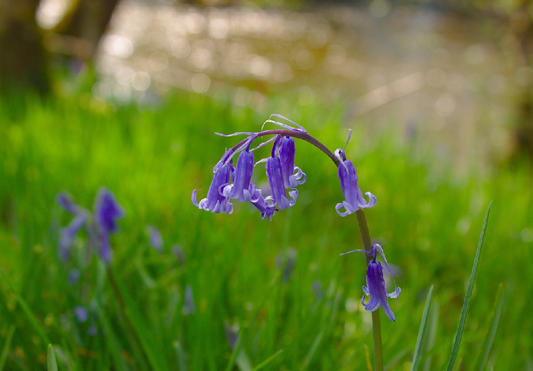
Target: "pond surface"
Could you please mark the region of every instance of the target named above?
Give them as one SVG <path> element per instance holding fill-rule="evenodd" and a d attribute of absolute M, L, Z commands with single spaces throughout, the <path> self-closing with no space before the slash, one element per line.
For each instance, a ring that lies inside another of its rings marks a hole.
<path fill-rule="evenodd" d="M 348 126 L 360 122 L 379 128 L 395 125 L 407 138 L 420 134 L 424 138 L 436 138 L 437 148 L 445 156 L 462 159 L 477 154 L 497 156 L 508 150 L 510 142 L 510 132 L 506 127 L 515 108 L 513 102 L 518 91 L 531 84 L 533 75 L 528 67 L 517 68 L 518 62 L 513 50 L 513 40 L 505 26 L 489 19 L 475 19 L 413 8 L 397 8 L 392 10 L 385 6 L 364 9 L 335 5 L 297 12 L 246 8 L 197 8 L 183 5 L 153 4 L 124 0 L 115 12 L 109 32 L 101 42 L 97 59 L 100 81 L 94 88 L 96 95 L 123 100 L 150 98 L 173 89 L 180 89 L 204 94 L 261 109 L 267 96 L 278 91 L 293 91 L 302 106 L 319 100 L 324 104 L 343 102 L 348 107 L 345 120 Z"/>

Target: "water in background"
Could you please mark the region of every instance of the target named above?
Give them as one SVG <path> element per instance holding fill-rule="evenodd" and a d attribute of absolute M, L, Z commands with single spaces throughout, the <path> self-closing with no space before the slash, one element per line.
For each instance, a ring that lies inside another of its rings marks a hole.
<path fill-rule="evenodd" d="M 438 150 L 446 156 L 464 158 L 481 153 L 485 156 L 498 156 L 507 151 L 510 143 L 510 131 L 506 128 L 513 112 L 516 92 L 533 82 L 531 69 L 517 68 L 511 51 L 513 41 L 505 31 L 505 27 L 490 19 L 474 19 L 415 8 L 373 7 L 366 9 L 335 5 L 298 12 L 235 7 L 213 8 L 197 8 L 180 4 L 150 4 L 130 0 L 121 2 L 114 15 L 109 31 L 100 44 L 97 62 L 100 80 L 93 89 L 96 95 L 122 100 L 141 99 L 164 93 L 171 89 L 180 89 L 230 100 L 234 103 L 261 109 L 267 95 L 280 91 L 293 91 L 302 106 L 318 101 L 325 105 L 341 101 L 347 105 L 346 124 L 351 125 L 360 120 L 376 127 L 391 125 L 401 126 L 406 137 L 419 135 L 436 140 Z"/>

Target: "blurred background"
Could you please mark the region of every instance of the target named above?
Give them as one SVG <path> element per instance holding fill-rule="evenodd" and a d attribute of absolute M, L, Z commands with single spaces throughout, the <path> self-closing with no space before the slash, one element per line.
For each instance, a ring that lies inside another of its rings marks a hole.
<path fill-rule="evenodd" d="M 46 343 L 55 343 L 61 369 L 109 369 L 252 370 L 266 360 L 265 369 L 364 369 L 366 346 L 371 347 L 370 319 L 359 304 L 365 269 L 361 256 L 337 257 L 340 252 L 361 248 L 355 219 L 337 217 L 333 206 L 343 199 L 334 167 L 313 148 L 298 142 L 296 162 L 308 175 L 295 208 L 277 214 L 271 224 L 240 204 L 231 216 L 210 214 L 189 203 L 193 188 L 205 198 L 214 165 L 225 150 L 237 141 L 215 136 L 213 132 L 257 131 L 271 113 L 283 114 L 302 125 L 332 150 L 344 146 L 349 128 L 355 131 L 347 152 L 358 168 L 362 192 L 370 191 L 378 197 L 378 205 L 367 212 L 372 236 L 382 242 L 390 262 L 399 267 L 400 305 L 391 302 L 398 323 L 384 325 L 385 350 L 390 369 L 409 369 L 427 288 L 434 283 L 438 303 L 432 313 L 432 333 L 424 349 L 424 370 L 441 368 L 449 354 L 487 202 L 494 201 L 486 248 L 463 347 L 461 369 L 533 369 L 533 324 L 527 311 L 527 298 L 533 296 L 531 171 L 533 162 L 533 2 L 525 0 L 457 1 L 318 1 L 206 0 L 202 1 L 98 0 L 5 0 L 0 3 L 0 268 L 3 274 L 0 328 L 0 370 L 25 370 L 45 368 Z M 123 312 L 101 262 L 85 253 L 86 237 L 76 239 L 79 258 L 66 263 L 57 258 L 59 231 L 70 219 L 54 202 L 55 195 L 65 189 L 88 210 L 101 186 L 111 189 L 126 211 L 119 236 L 114 237 L 114 269 L 131 317 Z M 152 247 L 147 225 L 160 229 L 165 247 Z M 72 285 L 67 282 L 73 268 L 81 272 L 81 283 Z M 80 319 L 80 306 L 89 314 Z"/>

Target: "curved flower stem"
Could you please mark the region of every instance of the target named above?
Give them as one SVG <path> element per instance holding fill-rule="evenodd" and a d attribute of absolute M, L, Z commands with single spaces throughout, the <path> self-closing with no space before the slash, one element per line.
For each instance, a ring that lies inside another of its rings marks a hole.
<path fill-rule="evenodd" d="M 374 371 L 383 371 L 383 354 L 382 349 L 381 326 L 379 310 L 372 311 L 373 340 L 374 342 Z M 369 231 L 364 212 L 362 209 L 357 209 L 356 214 L 363 242 L 364 249 L 369 252 L 372 246 Z M 364 254 L 366 258 L 368 264 L 372 258 L 371 254 Z"/>
<path fill-rule="evenodd" d="M 302 131 L 283 129 L 276 129 L 274 130 L 267 130 L 256 133 L 257 137 L 267 136 L 272 135 L 277 135 L 288 136 L 292 137 L 306 141 L 314 146 L 320 150 L 328 156 L 338 167 L 340 163 L 339 160 L 329 149 L 316 139 L 307 133 Z M 248 139 L 249 138 L 245 138 L 234 146 L 231 150 L 236 150 L 243 146 Z"/>

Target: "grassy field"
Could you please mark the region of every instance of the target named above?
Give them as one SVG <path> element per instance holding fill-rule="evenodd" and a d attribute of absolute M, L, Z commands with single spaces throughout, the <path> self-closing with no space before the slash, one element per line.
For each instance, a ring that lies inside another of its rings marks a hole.
<path fill-rule="evenodd" d="M 300 106 L 295 102 L 273 99 L 260 112 L 193 95 L 178 95 L 152 106 L 115 106 L 83 96 L 42 101 L 31 96 L 4 96 L 0 103 L 0 370 L 45 370 L 48 343 L 54 344 L 60 370 L 365 370 L 372 350 L 370 315 L 360 304 L 366 269 L 361 253 L 339 257 L 339 253 L 362 247 L 355 214 L 342 219 L 335 211 L 335 204 L 344 200 L 334 164 L 307 143 L 297 143 L 296 163 L 308 174 L 296 206 L 275 215 L 272 222 L 262 220 L 255 209 L 235 202 L 234 214 L 214 214 L 195 208 L 189 199 L 194 188 L 205 198 L 215 162 L 238 140 L 216 136 L 213 132 L 257 131 L 273 111 L 291 117 L 332 150 L 344 146 L 348 129 L 342 126 L 343 107 Z M 395 280 L 402 289 L 399 302 L 389 301 L 397 320 L 394 324 L 382 315 L 385 362 L 391 370 L 409 370 L 428 288 L 434 284 L 433 305 L 420 370 L 442 370 L 448 362 L 487 205 L 493 201 L 483 254 L 456 369 L 473 370 L 480 365 L 484 351 L 489 350 L 487 370 L 530 370 L 533 365 L 533 322 L 528 302 L 533 296 L 533 204 L 530 179 L 525 168 L 480 170 L 474 165 L 466 176 L 457 176 L 452 162 L 440 160 L 423 141 L 405 142 L 397 132 L 370 133 L 366 125 L 356 125 L 347 153 L 358 169 L 360 189 L 376 194 L 379 204 L 366 212 L 371 235 L 384 246 L 388 261 L 402 270 Z M 100 259 L 86 250 L 87 234 L 79 233 L 74 259 L 62 263 L 57 254 L 59 232 L 72 218 L 55 203 L 55 195 L 66 189 L 77 203 L 91 210 L 99 187 L 108 187 L 126 211 L 118 234 L 112 236 L 113 258 L 109 274 Z M 158 227 L 165 242 L 161 252 L 149 246 L 147 224 Z M 493 321 L 500 289 L 503 306 L 501 321 Z M 498 324 L 492 347 L 486 347 L 493 324 Z M 75 308 L 84 306 L 89 318 L 76 318 Z M 81 274 L 77 284 L 68 283 L 73 268 Z M 175 255 L 176 244 L 182 247 L 185 262 Z"/>

